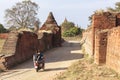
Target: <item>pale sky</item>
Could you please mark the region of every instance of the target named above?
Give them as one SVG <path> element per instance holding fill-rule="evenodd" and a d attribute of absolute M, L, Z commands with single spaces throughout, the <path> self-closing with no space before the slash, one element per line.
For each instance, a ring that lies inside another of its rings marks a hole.
<path fill-rule="evenodd" d="M 59 26 L 63 21 L 66 16 L 67 20 L 73 22 L 77 25 L 81 26 L 82 28 L 86 28 L 89 24 L 88 17 L 93 14 L 94 11 L 100 9 L 106 9 L 108 7 L 113 7 L 114 9 L 116 1 L 117 2 L 120 2 L 120 0 L 30 0 L 38 4 L 40 8 L 39 7 L 38 17 L 43 25 L 43 23 L 44 23 L 49 13 L 49 12 L 53 12 L 53 14 Z M 6 9 L 11 8 L 14 4 L 15 6 L 16 2 L 20 2 L 23 0 L 0 0 L 0 23 L 2 23 L 5 27 L 5 20 L 4 18 L 5 14 L 4 14 Z"/>

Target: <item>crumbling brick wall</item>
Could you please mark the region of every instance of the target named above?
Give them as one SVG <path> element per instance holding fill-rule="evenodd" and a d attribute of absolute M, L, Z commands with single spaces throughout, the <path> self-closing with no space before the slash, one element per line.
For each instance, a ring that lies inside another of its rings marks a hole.
<path fill-rule="evenodd" d="M 0 69 L 8 69 L 13 66 L 23 62 L 28 59 L 30 59 L 35 52 L 35 51 L 37 48 L 38 44 L 37 35 L 31 32 L 24 32 L 20 33 L 14 32 L 16 33 L 12 32 L 10 33 L 9 34 L 8 39 L 6 41 L 4 45 L 0 55 L 1 55 L 0 58 Z"/>
<path fill-rule="evenodd" d="M 92 23 L 93 21 L 92 26 L 93 28 L 102 30 L 105 29 L 110 29 L 116 26 L 116 16 L 118 15 L 107 12 L 105 12 L 101 14 L 94 14 L 92 18 Z"/>
<path fill-rule="evenodd" d="M 19 33 L 17 32 L 13 32 L 9 33 L 8 39 L 6 41 L 0 54 L 0 69 L 9 69 L 9 68 L 25 61 L 31 58 L 36 51 L 38 50 L 42 51 L 42 52 L 47 50 L 53 47 L 53 36 L 52 38 L 53 34 L 51 33 L 44 33 L 44 32 L 40 34 L 36 34 L 32 32 L 30 32 L 24 31 Z"/>
<path fill-rule="evenodd" d="M 120 26 L 119 28 L 120 22 L 120 13 L 115 13 L 117 14 L 111 13 L 106 12 L 100 15 L 94 15 L 93 20 L 94 20 L 93 23 L 94 24 L 93 27 L 93 34 L 94 32 L 93 36 L 94 35 L 93 39 L 95 44 L 94 43 L 94 47 L 93 45 L 95 55 L 94 56 L 95 63 L 99 64 L 103 64 L 104 63 L 109 67 L 119 72 L 120 72 L 120 68 L 119 70 L 120 64 L 120 59 L 119 61 L 120 57 L 119 51 L 120 45 L 119 47 L 120 43 Z"/>
<path fill-rule="evenodd" d="M 116 28 L 111 29 L 108 33 L 108 40 L 107 49 L 106 62 L 107 66 L 113 69 L 118 72 L 120 72 L 120 26 L 119 26 Z"/>
<path fill-rule="evenodd" d="M 92 44 L 92 49 L 91 51 L 93 52 L 94 58 L 95 63 L 100 65 L 101 64 L 105 64 L 109 67 L 117 71 L 118 72 L 120 72 L 120 53 L 119 55 L 120 49 L 120 13 L 114 13 L 104 12 L 101 14 L 94 14 L 92 20 L 92 34 L 90 35 L 89 33 L 88 36 L 93 36 L 92 37 L 92 39 L 90 38 L 88 38 L 88 40 L 92 40 L 93 43 Z M 90 48 L 90 46 L 87 47 Z"/>
<path fill-rule="evenodd" d="M 16 32 L 10 32 L 9 34 L 8 32 L 8 37 L 5 41 L 1 51 L 1 54 L 7 55 L 8 54 L 14 54 L 15 52 L 17 42 L 18 38 L 18 33 Z"/>
<path fill-rule="evenodd" d="M 38 39 L 37 34 L 30 32 L 23 32 L 19 34 L 18 37 L 19 37 L 18 40 L 16 50 L 16 58 L 20 58 L 18 61 L 22 62 L 21 61 L 22 58 L 22 61 L 24 61 L 32 57 L 32 56 L 35 52 L 36 51 L 38 46 L 38 42 L 37 37 Z"/>
<path fill-rule="evenodd" d="M 110 29 L 116 26 L 117 25 L 116 22 L 116 14 L 114 14 L 107 12 L 105 12 L 101 14 L 94 14 L 92 18 L 92 27 L 93 37 L 92 41 L 93 39 L 93 44 L 92 49 L 93 55 L 95 52 L 95 40 L 96 42 L 95 38 L 95 34 L 97 33 L 94 33 L 98 30 Z"/>

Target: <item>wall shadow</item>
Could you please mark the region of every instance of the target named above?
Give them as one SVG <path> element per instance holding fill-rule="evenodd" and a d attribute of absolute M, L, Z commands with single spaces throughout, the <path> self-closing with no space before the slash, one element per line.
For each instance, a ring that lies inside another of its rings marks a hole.
<path fill-rule="evenodd" d="M 84 58 L 82 57 L 84 56 L 81 51 L 81 47 L 79 42 L 75 43 L 76 42 L 64 42 L 62 45 L 62 47 L 55 48 L 51 50 L 46 52 L 45 54 L 46 56 L 46 63 L 55 62 L 66 61 L 71 60 Z"/>

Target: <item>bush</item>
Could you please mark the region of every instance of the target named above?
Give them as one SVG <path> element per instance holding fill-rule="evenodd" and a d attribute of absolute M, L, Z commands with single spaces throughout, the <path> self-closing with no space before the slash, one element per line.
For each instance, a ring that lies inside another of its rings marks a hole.
<path fill-rule="evenodd" d="M 75 35 L 69 31 L 67 31 L 63 33 L 63 36 L 66 37 L 71 37 Z"/>
<path fill-rule="evenodd" d="M 72 37 L 77 35 L 81 33 L 80 28 L 74 27 L 72 28 L 71 28 L 63 33 L 63 37 Z"/>

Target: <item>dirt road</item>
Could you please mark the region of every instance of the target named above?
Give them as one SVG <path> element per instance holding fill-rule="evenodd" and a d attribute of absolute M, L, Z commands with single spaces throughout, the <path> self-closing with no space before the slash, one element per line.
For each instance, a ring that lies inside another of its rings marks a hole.
<path fill-rule="evenodd" d="M 21 64 L 13 69 L 3 73 L 0 73 L 0 80 L 53 80 L 54 77 L 61 72 L 66 70 L 68 67 L 69 66 L 75 61 L 81 58 L 82 58 L 83 55 L 80 53 L 82 53 L 80 49 L 80 43 L 77 41 L 70 41 L 68 42 L 64 42 L 62 45 L 62 47 L 55 48 L 50 50 L 46 52 L 45 53 L 46 58 L 45 71 L 42 71 L 42 70 L 38 72 L 35 72 L 35 68 L 34 70 L 33 65 L 32 59 L 22 64 Z"/>

